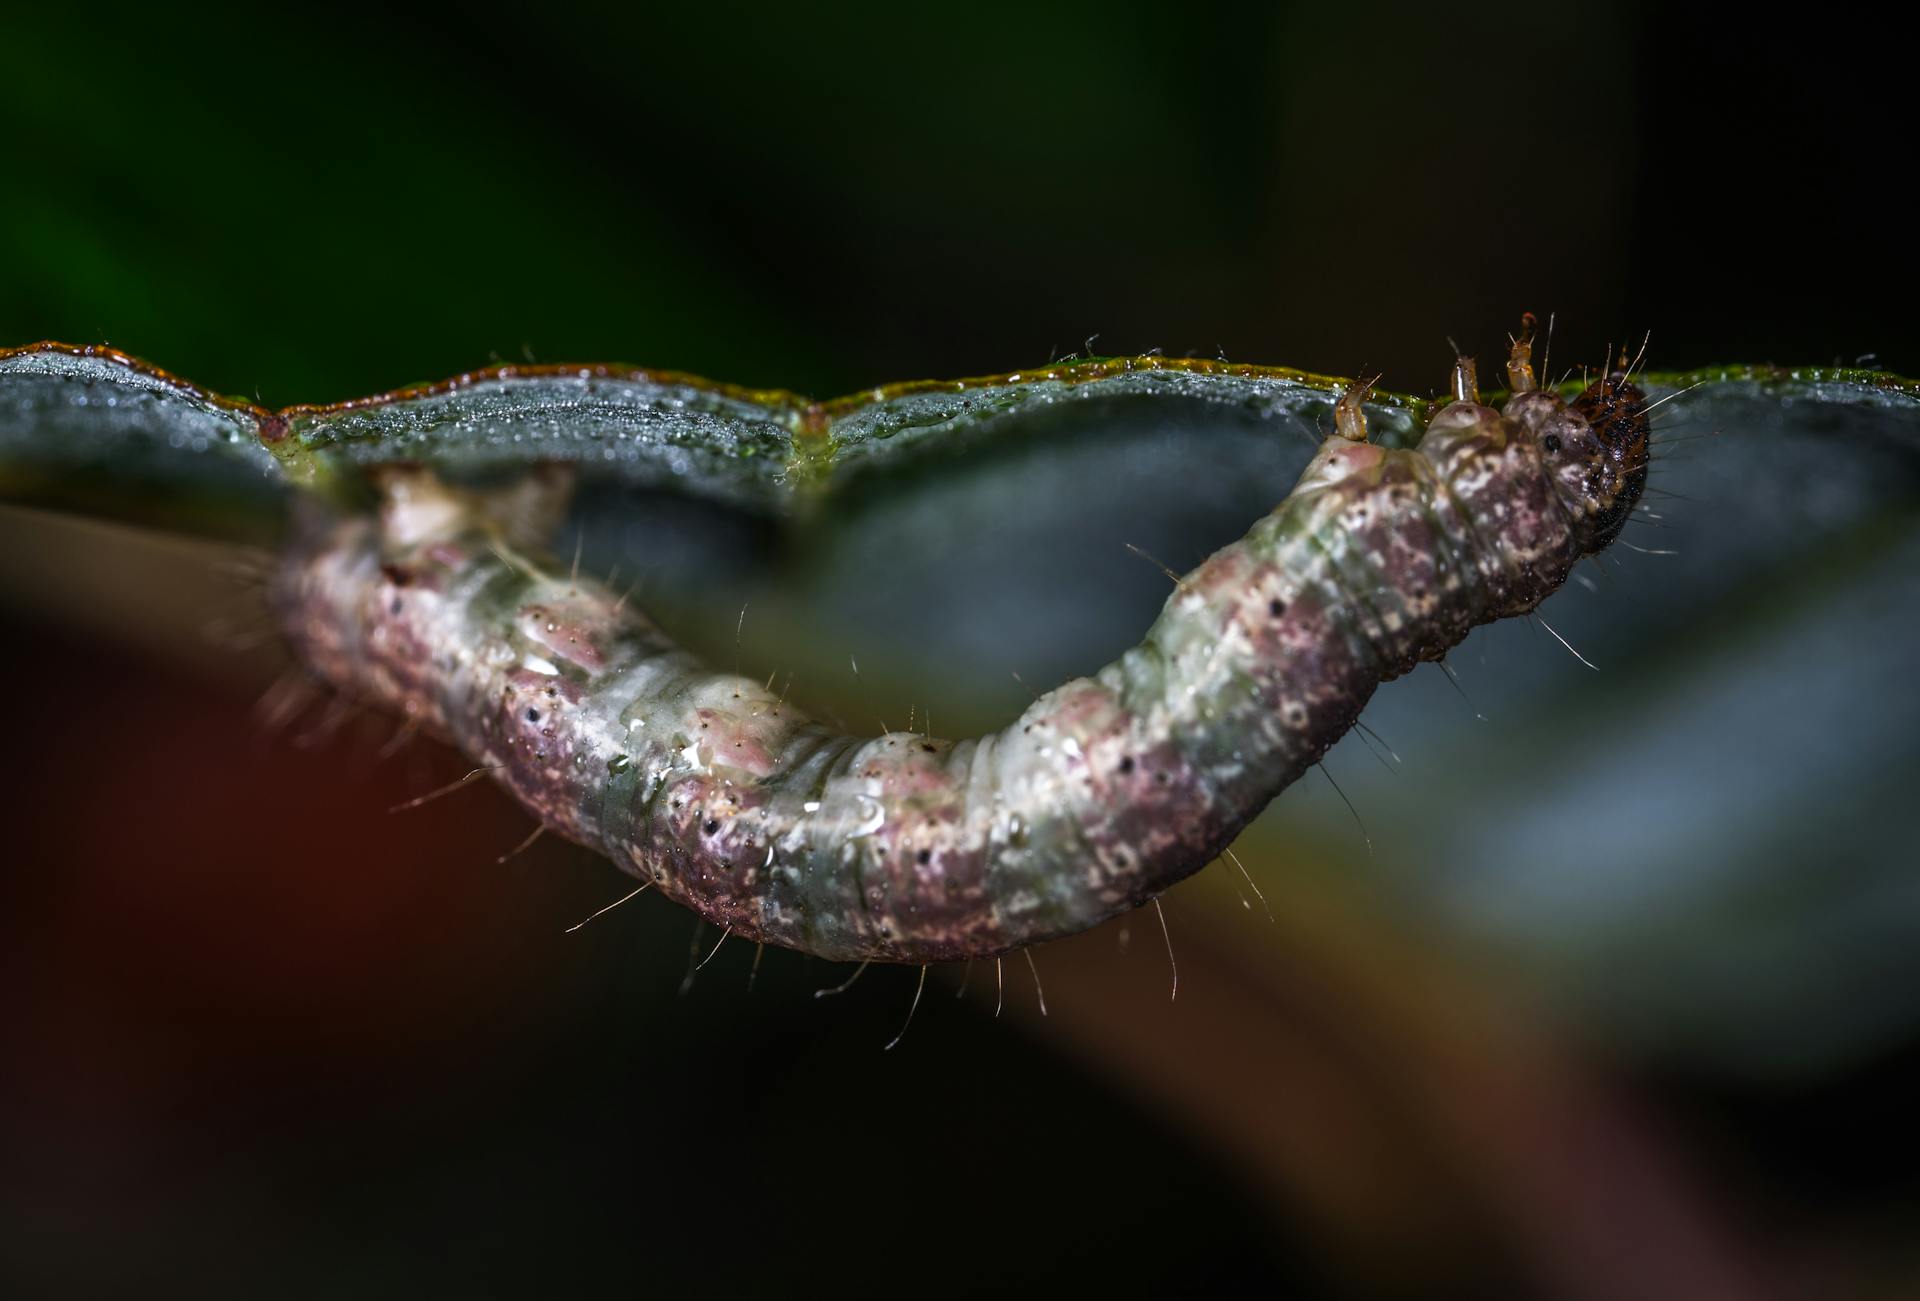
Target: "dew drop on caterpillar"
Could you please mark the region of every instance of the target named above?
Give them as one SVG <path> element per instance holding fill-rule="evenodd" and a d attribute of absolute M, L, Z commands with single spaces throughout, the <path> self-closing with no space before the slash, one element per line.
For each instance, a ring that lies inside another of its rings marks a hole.
<path fill-rule="evenodd" d="M 378 511 L 344 517 L 308 507 L 274 587 L 286 636 L 321 679 L 453 741 L 551 829 L 593 848 L 733 935 L 838 960 L 914 963 L 997 955 L 1086 929 L 1148 901 L 1217 857 L 1245 824 L 1352 726 L 1377 685 L 1442 656 L 1478 624 L 1530 611 L 1565 581 L 1575 562 L 1617 538 L 1646 481 L 1648 434 L 1644 399 L 1622 364 L 1569 403 L 1534 384 L 1525 335 L 1508 357 L 1513 395 L 1501 411 L 1481 404 L 1468 360 L 1456 367 L 1453 401 L 1434 414 L 1415 448 L 1393 449 L 1369 441 L 1361 385 L 1336 404 L 1334 427 L 1289 495 L 1245 535 L 1181 578 L 1141 643 L 1099 672 L 1044 693 L 1006 730 L 959 742 L 903 732 L 856 739 L 813 722 L 756 679 L 710 671 L 677 647 L 623 595 L 537 558 L 567 502 L 571 475 L 551 464 L 502 489 L 460 488 L 415 463 L 372 466 Z"/>

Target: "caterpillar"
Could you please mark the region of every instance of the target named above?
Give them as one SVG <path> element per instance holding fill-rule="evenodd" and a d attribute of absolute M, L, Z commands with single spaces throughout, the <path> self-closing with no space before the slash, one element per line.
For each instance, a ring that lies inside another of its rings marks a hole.
<path fill-rule="evenodd" d="M 550 568 L 540 551 L 565 511 L 573 473 L 549 462 L 503 486 L 458 485 L 420 464 L 386 460 L 367 468 L 376 508 L 343 514 L 306 501 L 272 591 L 290 645 L 318 677 L 455 743 L 550 829 L 587 846 L 733 935 L 830 959 L 920 964 L 1002 954 L 1087 929 L 1148 901 L 1215 859 L 1247 822 L 1351 728 L 1377 685 L 1443 656 L 1477 624 L 1529 612 L 1620 533 L 1646 482 L 1648 406 L 1623 357 L 1570 403 L 1534 381 L 1530 329 L 1514 341 L 1506 364 L 1511 395 L 1499 411 L 1481 402 L 1471 360 L 1457 360 L 1451 392 L 1412 447 L 1394 449 L 1368 438 L 1368 383 L 1349 385 L 1334 407 L 1334 425 L 1292 492 L 1246 534 L 1180 578 L 1142 642 L 1097 673 L 1049 690 L 1002 732 L 957 742 L 901 731 L 860 739 L 817 724 L 755 680 L 706 669 L 605 583 Z M 264 442 L 287 436 L 285 414 L 261 419 Z M 768 406 L 767 395 L 720 394 L 720 400 Z"/>

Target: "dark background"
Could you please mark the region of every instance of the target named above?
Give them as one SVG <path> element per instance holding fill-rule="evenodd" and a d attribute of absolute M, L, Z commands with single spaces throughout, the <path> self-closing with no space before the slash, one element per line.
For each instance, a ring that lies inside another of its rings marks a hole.
<path fill-rule="evenodd" d="M 461 771 L 445 753 L 370 761 L 386 734 L 360 720 L 302 747 L 248 718 L 272 668 L 185 637 L 220 599 L 198 553 L 145 558 L 54 527 L 8 526 L 6 632 L 12 707 L 7 1039 L 0 1264 L 34 1295 L 733 1290 L 1209 1292 L 1283 1288 L 1295 1295 L 1599 1295 L 1689 1274 L 1598 1270 L 1561 1236 L 1680 1262 L 1731 1258 L 1780 1291 L 1839 1276 L 1853 1295 L 1892 1295 L 1910 1274 L 1915 1187 L 1902 1103 L 1920 1082 L 1920 1040 L 1907 1038 L 1785 1084 L 1736 1079 L 1583 1042 L 1578 1025 L 1510 1049 L 1498 1015 L 1379 990 L 1434 979 L 1428 967 L 1266 954 L 1282 973 L 1256 992 L 1233 963 L 1183 949 L 1182 1022 L 1168 1029 L 1159 967 L 1073 961 L 1110 1010 L 1038 1020 L 1023 970 L 1008 972 L 1020 1015 L 994 1021 L 981 969 L 959 1010 L 937 980 L 903 1049 L 883 1057 L 909 990 L 870 976 L 835 1006 L 809 998 L 837 969 L 774 953 L 749 999 L 743 953 L 723 954 L 683 999 L 687 919 L 651 900 L 562 938 L 619 884 L 589 858 L 549 842 L 496 869 L 526 823 L 490 792 L 389 820 L 384 808 Z M 8 14 L 1 40 L 0 343 L 106 341 L 214 388 L 279 403 L 341 399 L 502 360 L 619 360 L 828 395 L 894 379 L 1010 370 L 1083 348 L 1224 356 L 1439 389 L 1454 335 L 1490 363 L 1521 309 L 1557 313 L 1565 365 L 1651 329 L 1653 365 L 1856 360 L 1920 372 L 1911 262 L 1909 56 L 1898 39 L 1815 13 L 1788 25 L 1632 4 L 1540 8 L 973 6 L 827 15 L 800 7 L 547 5 L 412 18 L 350 5 L 219 20 L 95 10 Z M 1627 1149 L 1653 1148 L 1648 1225 L 1695 1224 L 1662 1199 L 1708 1207 L 1710 1251 L 1558 1219 L 1625 1211 L 1558 1192 Z M 1423 1123 L 1431 1099 L 1493 1085 L 1515 1149 L 1568 1156 L 1547 1192 L 1520 1157 L 1489 1176 L 1472 1129 Z M 1159 1058 L 1185 1051 L 1217 1091 L 1176 1082 Z"/>
<path fill-rule="evenodd" d="M 624 360 L 823 394 L 905 377 L 1003 371 L 1077 349 L 1213 354 L 1344 374 L 1371 363 L 1403 390 L 1439 387 L 1449 360 L 1443 333 L 1489 352 L 1522 309 L 1553 311 L 1581 343 L 1654 330 L 1653 360 L 1669 370 L 1723 360 L 1823 361 L 1871 352 L 1912 372 L 1915 326 L 1902 289 L 1909 215 L 1892 184 L 1908 164 L 1904 49 L 1894 35 L 1844 22 L 1779 24 L 1665 6 L 1426 7 L 974 6 L 846 15 L 714 3 L 670 7 L 466 6 L 456 22 L 349 6 L 230 22 L 22 14 L 9 21 L 7 258 L 0 293 L 6 336 L 109 340 L 214 387 L 280 403 L 342 398 L 503 358 Z"/>

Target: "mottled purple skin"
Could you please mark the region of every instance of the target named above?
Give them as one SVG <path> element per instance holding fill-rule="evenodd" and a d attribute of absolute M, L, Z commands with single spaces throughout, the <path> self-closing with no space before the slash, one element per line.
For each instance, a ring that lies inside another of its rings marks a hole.
<path fill-rule="evenodd" d="M 487 764 L 538 818 L 736 934 L 828 958 L 918 963 L 997 954 L 1083 930 L 1143 903 L 1213 860 L 1251 818 L 1349 729 L 1377 685 L 1449 650 L 1476 624 L 1530 610 L 1563 583 L 1576 560 L 1613 540 L 1645 481 L 1645 404 L 1622 376 L 1609 376 L 1570 407 L 1547 392 L 1518 395 L 1503 414 L 1466 402 L 1444 408 L 1411 452 L 1329 438 L 1281 506 L 1181 581 L 1142 643 L 1096 675 L 1049 691 L 1005 731 L 961 743 L 898 733 L 865 740 L 833 734 L 748 679 L 708 672 L 598 583 L 545 576 L 514 554 L 508 538 L 529 502 L 460 494 L 420 470 L 385 470 L 381 516 L 315 523 L 287 559 L 278 590 L 287 633 L 313 670 L 340 689 L 400 712 Z"/>

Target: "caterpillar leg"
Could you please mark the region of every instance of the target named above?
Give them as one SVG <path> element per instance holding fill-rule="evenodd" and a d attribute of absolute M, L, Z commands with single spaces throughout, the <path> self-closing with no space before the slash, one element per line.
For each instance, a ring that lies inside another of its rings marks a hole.
<path fill-rule="evenodd" d="M 1352 442 L 1363 443 L 1368 442 L 1368 429 L 1364 406 L 1380 376 L 1376 375 L 1372 379 L 1358 380 L 1346 390 L 1336 402 L 1334 410 L 1335 429 L 1338 436 Z"/>
<path fill-rule="evenodd" d="M 1532 342 L 1538 319 L 1529 311 L 1522 316 L 1521 334 L 1510 339 L 1510 349 L 1506 367 L 1509 389 L 1514 394 L 1532 391 L 1538 387 L 1532 364 Z"/>
<path fill-rule="evenodd" d="M 1478 405 L 1480 398 L 1477 382 L 1477 372 L 1475 359 L 1465 355 L 1458 355 L 1452 372 L 1451 391 L 1455 401 Z"/>
<path fill-rule="evenodd" d="M 512 547 L 536 552 L 544 548 L 559 530 L 571 500 L 577 473 L 573 466 L 557 462 L 539 462 L 509 484 L 493 488 L 463 489 L 444 482 L 429 467 L 415 463 L 396 463 L 374 467 L 369 475 L 379 494 L 383 534 L 390 542 L 409 547 L 452 536 L 478 524 Z"/>

